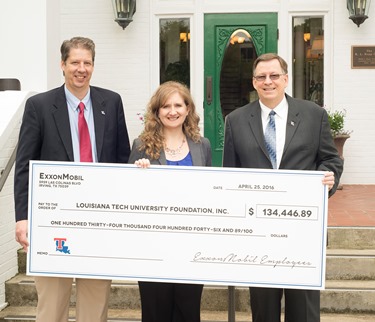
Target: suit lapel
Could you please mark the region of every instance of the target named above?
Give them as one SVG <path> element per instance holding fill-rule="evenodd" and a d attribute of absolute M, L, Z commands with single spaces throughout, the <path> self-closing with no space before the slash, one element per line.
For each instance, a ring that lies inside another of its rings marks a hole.
<path fill-rule="evenodd" d="M 298 107 L 295 103 L 295 101 L 291 97 L 287 96 L 288 106 L 288 112 L 286 128 L 286 134 L 283 154 L 283 158 L 293 137 L 298 127 L 300 122 L 299 111 Z"/>
<path fill-rule="evenodd" d="M 253 133 L 253 135 L 258 144 L 261 148 L 264 154 L 269 158 L 268 152 L 265 145 L 264 134 L 263 128 L 262 125 L 261 112 L 261 108 L 258 100 L 251 105 L 249 106 L 251 107 L 250 114 L 249 123 L 250 121 L 250 127 Z"/>
<path fill-rule="evenodd" d="M 103 146 L 104 135 L 105 123 L 105 119 L 107 112 L 107 108 L 104 100 L 102 97 L 94 87 L 90 87 L 91 98 L 94 118 L 95 136 L 96 143 L 98 160 L 100 163 L 100 158 Z"/>
<path fill-rule="evenodd" d="M 67 153 L 68 157 L 70 161 L 74 161 L 74 157 L 73 150 L 71 133 L 70 128 L 69 114 L 64 91 L 64 85 L 59 89 L 54 105 L 54 111 L 51 112 L 54 118 L 57 130 L 59 134 Z"/>
<path fill-rule="evenodd" d="M 164 150 L 162 150 L 160 154 L 160 156 L 158 160 L 159 164 L 162 165 L 167 165 L 166 155 L 165 154 Z"/>
<path fill-rule="evenodd" d="M 196 143 L 189 138 L 187 138 L 188 144 L 192 159 L 192 162 L 194 166 L 203 166 L 202 161 L 202 153 L 200 153 L 201 147 L 201 143 Z"/>

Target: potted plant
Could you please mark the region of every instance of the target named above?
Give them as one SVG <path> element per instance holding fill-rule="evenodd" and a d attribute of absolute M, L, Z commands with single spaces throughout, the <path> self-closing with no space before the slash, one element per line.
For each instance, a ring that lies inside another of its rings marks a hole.
<path fill-rule="evenodd" d="M 352 131 L 345 130 L 344 125 L 346 114 L 346 109 L 340 111 L 336 110 L 331 111 L 327 110 L 329 122 L 330 123 L 331 131 L 332 136 L 339 155 L 342 160 L 344 160 L 343 154 L 343 150 L 345 142 L 349 138 Z M 339 190 L 343 190 L 343 185 L 339 184 L 337 188 Z"/>
<path fill-rule="evenodd" d="M 341 111 L 335 110 L 331 111 L 327 110 L 328 116 L 329 121 L 331 129 L 331 133 L 333 138 L 340 157 L 341 159 L 345 159 L 343 157 L 343 148 L 346 141 L 349 138 L 352 131 L 349 131 L 344 129 L 344 125 L 346 114 L 346 110 L 339 110 Z"/>

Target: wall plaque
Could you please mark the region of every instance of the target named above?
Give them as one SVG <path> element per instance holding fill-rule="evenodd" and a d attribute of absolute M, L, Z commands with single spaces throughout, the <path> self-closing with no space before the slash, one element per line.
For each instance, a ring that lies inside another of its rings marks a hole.
<path fill-rule="evenodd" d="M 351 65 L 352 69 L 364 69 L 369 68 L 367 69 L 375 68 L 375 46 L 352 46 L 352 54 L 351 56 L 352 60 Z"/>

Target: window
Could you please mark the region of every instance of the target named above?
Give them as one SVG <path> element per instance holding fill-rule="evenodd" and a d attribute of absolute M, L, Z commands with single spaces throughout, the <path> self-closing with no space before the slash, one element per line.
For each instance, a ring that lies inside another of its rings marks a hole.
<path fill-rule="evenodd" d="M 323 107 L 324 101 L 324 41 L 323 18 L 319 17 L 293 17 L 293 95 L 294 97 L 313 101 Z"/>
<path fill-rule="evenodd" d="M 244 29 L 236 29 L 230 37 L 225 50 L 222 63 L 220 77 L 220 99 L 223 118 L 235 109 L 257 99 L 258 98 L 257 94 L 252 85 L 252 66 L 257 56 L 252 37 L 248 31 Z"/>
<path fill-rule="evenodd" d="M 160 84 L 170 80 L 175 80 L 183 83 L 190 87 L 190 20 L 187 18 L 180 19 L 160 19 Z"/>

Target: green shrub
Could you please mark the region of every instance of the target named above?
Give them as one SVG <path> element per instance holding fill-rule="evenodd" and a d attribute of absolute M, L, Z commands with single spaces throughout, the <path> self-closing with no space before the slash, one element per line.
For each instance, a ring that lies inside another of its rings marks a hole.
<path fill-rule="evenodd" d="M 346 110 L 336 111 L 338 110 L 331 111 L 327 110 L 329 122 L 330 123 L 331 131 L 333 137 L 340 135 L 350 135 L 351 131 L 348 131 L 344 129 L 344 125 L 346 114 Z"/>

